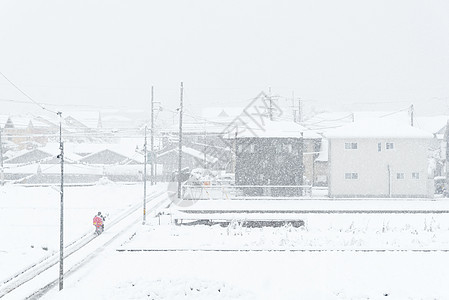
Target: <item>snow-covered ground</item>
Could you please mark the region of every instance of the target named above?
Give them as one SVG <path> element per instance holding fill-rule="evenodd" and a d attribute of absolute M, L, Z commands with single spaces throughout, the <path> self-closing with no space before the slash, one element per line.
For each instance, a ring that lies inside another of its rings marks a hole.
<path fill-rule="evenodd" d="M 82 297 L 101 299 L 447 299 L 449 295 L 447 284 L 449 277 L 449 253 L 435 250 L 448 250 L 448 227 L 435 219 L 429 223 L 423 216 L 383 225 L 379 220 L 385 217 L 393 221 L 394 216 L 380 216 L 376 215 L 367 220 L 362 218 L 347 226 L 350 216 L 334 221 L 328 232 L 321 230 L 321 224 L 304 228 L 244 228 L 232 225 L 229 229 L 218 226 L 189 226 L 155 225 L 139 226 L 131 239 L 111 249 L 90 266 L 66 281 L 66 289 L 61 293 L 53 291 L 44 299 L 78 299 Z M 407 251 L 352 251 L 369 249 L 410 250 L 427 250 L 423 252 Z M 360 226 L 374 223 L 375 218 L 378 225 Z M 322 217 L 314 216 L 316 222 Z M 310 249 L 315 251 L 293 251 Z M 401 222 L 404 226 L 395 226 Z"/>
<path fill-rule="evenodd" d="M 65 278 L 63 291 L 51 290 L 43 299 L 99 299 L 448 299 L 449 261 L 449 215 L 445 213 L 381 213 L 371 214 L 349 213 L 305 213 L 297 215 L 306 222 L 304 227 L 248 228 L 235 221 L 226 227 L 198 225 L 175 225 L 170 223 L 171 217 L 166 215 L 149 219 L 146 225 L 137 224 L 121 239 L 110 244 L 85 266 Z M 51 188 L 27 188 L 8 186 L 0 188 L 0 221 L 1 229 L 0 274 L 2 278 L 17 271 L 38 258 L 58 249 L 59 243 L 59 193 Z M 70 242 L 86 232 L 92 231 L 91 218 L 97 211 L 108 212 L 111 219 L 125 209 L 142 200 L 142 185 L 122 185 L 109 184 L 90 187 L 66 188 L 66 241 Z M 336 210 L 352 208 L 362 210 L 368 209 L 446 211 L 449 200 L 440 199 L 436 201 L 408 201 L 380 202 L 376 200 L 299 202 L 290 200 L 278 202 L 199 202 L 185 210 L 202 210 L 204 214 L 217 209 L 227 210 L 237 220 L 262 215 L 256 212 L 264 207 L 270 210 L 291 211 L 305 209 L 317 210 L 325 207 Z M 192 216 L 201 217 L 199 212 L 190 212 Z M 241 209 L 246 213 L 230 212 Z"/>
<path fill-rule="evenodd" d="M 40 259 L 59 251 L 60 225 L 60 194 L 58 188 L 46 187 L 26 187 L 7 185 L 0 188 L 0 279 L 4 279 L 21 270 Z M 99 211 L 108 216 L 106 220 L 106 227 L 108 226 L 107 222 L 134 204 L 143 201 L 143 188 L 141 184 L 133 185 L 119 185 L 109 182 L 88 187 L 64 187 L 64 244 L 68 245 L 82 236 L 93 232 L 92 218 Z"/>
<path fill-rule="evenodd" d="M 62 292 L 52 291 L 43 299 L 206 299 L 372 299 L 448 299 L 447 282 L 449 278 L 449 265 L 447 253 L 371 253 L 331 252 L 318 253 L 284 252 L 118 252 L 110 251 L 72 278 L 67 278 L 65 282 L 66 286 Z"/>

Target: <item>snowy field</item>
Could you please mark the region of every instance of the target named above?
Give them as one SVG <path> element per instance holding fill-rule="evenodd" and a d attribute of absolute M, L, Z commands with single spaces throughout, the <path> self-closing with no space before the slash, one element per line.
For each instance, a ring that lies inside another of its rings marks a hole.
<path fill-rule="evenodd" d="M 401 214 L 387 213 L 365 214 L 356 213 L 346 214 L 313 213 L 295 214 L 306 222 L 304 227 L 254 228 L 244 227 L 238 220 L 262 215 L 259 213 L 229 213 L 236 219 L 228 226 L 174 225 L 168 215 L 149 219 L 146 225 L 137 224 L 121 239 L 110 244 L 94 259 L 77 271 L 65 278 L 63 291 L 51 290 L 43 299 L 324 299 L 449 299 L 449 215 L 445 213 L 423 213 Z M 59 250 L 59 193 L 51 188 L 29 188 L 6 186 L 0 189 L 0 215 L 1 237 L 0 252 L 1 278 L 5 278 L 40 258 Z M 125 209 L 142 201 L 143 186 L 110 184 L 65 189 L 65 239 L 67 243 L 93 231 L 92 217 L 99 209 L 113 218 Z M 440 199 L 436 201 L 411 201 L 380 202 L 376 200 L 300 202 L 294 201 L 266 202 L 200 202 L 184 210 L 202 210 L 206 214 L 214 209 L 256 211 L 264 207 L 270 210 L 289 210 L 326 208 L 339 209 L 396 209 L 441 211 L 448 209 L 449 199 Z M 154 190 L 164 190 L 160 185 Z M 164 212 L 177 213 L 169 209 Z M 200 218 L 202 214 L 192 213 Z"/>
<path fill-rule="evenodd" d="M 4 279 L 28 266 L 34 262 L 59 251 L 60 213 L 60 194 L 57 189 L 49 187 L 38 187 L 34 188 L 8 185 L 0 188 L 0 279 Z M 99 211 L 108 215 L 106 222 L 114 218 L 124 210 L 136 203 L 142 202 L 143 196 L 143 189 L 142 184 L 132 185 L 121 185 L 109 182 L 88 187 L 64 187 L 64 244 L 67 245 L 84 235 L 93 233 L 94 229 L 92 222 L 93 216 Z"/>
<path fill-rule="evenodd" d="M 311 253 L 289 252 L 120 252 L 110 251 L 75 276 L 67 279 L 63 292 L 52 291 L 43 299 L 210 299 L 408 299 L 448 299 L 447 282 L 449 278 L 449 265 L 447 253 L 387 253 L 315 252 Z"/>
<path fill-rule="evenodd" d="M 351 216 L 339 216 L 326 231 L 321 224 L 312 226 L 313 221 L 321 221 L 322 215 L 308 218 L 309 225 L 304 228 L 243 228 L 233 224 L 229 227 L 154 225 L 139 226 L 130 240 L 118 245 L 89 267 L 66 281 L 66 288 L 61 294 L 55 291 L 48 294 L 44 299 L 78 299 L 82 297 L 101 299 L 448 299 L 449 259 L 448 246 L 449 228 L 435 219 L 429 223 L 423 215 L 391 222 L 395 217 L 374 215 L 368 219 L 360 218 L 351 222 Z M 383 218 L 391 220 L 389 225 L 384 224 Z M 369 249 L 383 250 L 365 252 Z"/>

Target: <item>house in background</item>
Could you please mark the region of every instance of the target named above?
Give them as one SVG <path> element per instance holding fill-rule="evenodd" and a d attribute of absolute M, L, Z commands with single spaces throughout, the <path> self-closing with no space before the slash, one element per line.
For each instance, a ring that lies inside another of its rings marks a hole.
<path fill-rule="evenodd" d="M 60 150 L 57 148 L 53 149 L 53 151 L 49 151 L 49 149 L 44 150 L 37 148 L 39 149 L 27 150 L 23 150 L 15 153 L 15 156 L 8 159 L 4 161 L 4 164 L 15 165 L 22 165 L 35 163 L 58 164 L 60 163 L 60 159 L 57 157 L 60 153 Z M 68 153 L 64 153 L 65 163 L 72 163 L 81 158 L 77 155 Z"/>
<path fill-rule="evenodd" d="M 179 167 L 178 163 L 179 155 L 179 148 L 176 146 L 172 146 L 161 150 L 157 155 L 157 161 L 158 169 L 163 169 L 160 171 L 162 176 L 161 180 L 166 181 L 174 181 L 174 174 L 178 171 Z M 182 148 L 182 170 L 186 170 L 189 172 L 196 168 L 203 168 L 208 165 L 213 166 L 217 166 L 218 158 L 212 156 L 203 152 L 202 152 L 190 147 L 184 146 Z"/>
<path fill-rule="evenodd" d="M 30 150 L 46 144 L 48 142 L 50 134 L 54 133 L 51 126 L 30 115 L 22 115 L 8 116 L 2 115 L 0 118 L 0 126 L 2 130 L 2 135 L 3 141 L 8 141 L 16 144 L 19 150 L 26 149 Z"/>
<path fill-rule="evenodd" d="M 86 144 L 76 144 L 66 143 L 64 151 L 64 181 L 71 184 L 90 183 L 97 182 L 100 178 L 105 177 L 112 181 L 119 182 L 139 182 L 143 180 L 143 157 L 142 153 L 136 152 L 132 144 L 126 145 Z M 27 184 L 53 184 L 60 181 L 60 160 L 57 156 L 60 154 L 59 145 L 55 143 L 49 143 L 44 147 L 32 150 L 24 150 L 16 152 L 14 156 L 4 161 L 5 176 L 5 180 L 12 182 Z M 80 152 L 80 155 L 74 152 Z M 148 179 L 150 175 L 148 170 Z"/>
<path fill-rule="evenodd" d="M 429 178 L 428 169 L 428 149 L 433 135 L 425 131 L 396 120 L 377 118 L 352 123 L 327 132 L 326 136 L 329 141 L 329 197 L 433 197 L 433 179 Z"/>

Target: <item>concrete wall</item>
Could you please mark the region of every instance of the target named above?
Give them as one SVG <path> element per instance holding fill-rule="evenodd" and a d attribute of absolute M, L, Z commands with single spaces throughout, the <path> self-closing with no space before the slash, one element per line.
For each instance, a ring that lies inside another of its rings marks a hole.
<path fill-rule="evenodd" d="M 427 153 L 430 140 L 422 139 L 371 139 L 354 138 L 350 139 L 329 139 L 329 197 L 355 197 L 359 196 L 372 197 L 424 197 L 433 197 L 429 194 L 427 169 L 428 165 Z M 357 149 L 345 149 L 345 142 L 357 143 Z M 358 173 L 358 179 L 345 179 L 345 173 Z M 394 142 L 394 149 L 386 149 L 386 142 Z M 419 179 L 412 179 L 412 172 L 419 172 Z M 404 173 L 404 179 L 397 179 L 397 173 Z M 378 143 L 381 143 L 381 151 L 378 151 Z"/>

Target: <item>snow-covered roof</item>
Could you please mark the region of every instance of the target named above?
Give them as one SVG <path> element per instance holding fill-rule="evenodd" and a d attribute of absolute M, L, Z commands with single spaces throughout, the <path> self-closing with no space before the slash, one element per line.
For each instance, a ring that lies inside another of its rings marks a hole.
<path fill-rule="evenodd" d="M 200 160 L 204 160 L 204 153 L 195 149 L 189 147 L 183 146 L 182 147 L 182 152 L 186 153 L 187 154 Z M 176 147 L 158 154 L 158 157 L 161 157 L 171 152 L 175 152 L 178 153 L 178 148 Z M 206 158 L 207 162 L 212 163 L 214 163 L 219 160 L 218 159 L 208 154 L 206 154 Z"/>
<path fill-rule="evenodd" d="M 302 122 L 303 126 L 312 129 L 323 131 L 327 129 L 336 127 L 353 122 L 354 114 L 351 112 L 324 112 L 315 115 L 312 117 Z"/>
<path fill-rule="evenodd" d="M 306 127 L 323 133 L 354 122 L 362 121 L 368 119 L 378 118 L 394 120 L 401 122 L 406 123 L 410 121 L 410 117 L 408 111 L 347 111 L 343 112 L 327 112 L 319 113 L 301 123 Z"/>
<path fill-rule="evenodd" d="M 428 132 L 433 134 L 437 133 L 442 130 L 446 126 L 449 119 L 449 116 L 441 115 L 437 115 L 439 116 L 427 116 L 419 117 L 415 118 L 415 121 L 416 127 L 420 128 Z"/>
<path fill-rule="evenodd" d="M 64 149 L 71 152 L 76 153 L 95 153 L 107 149 L 114 151 L 125 156 L 129 156 L 135 154 L 136 145 L 132 143 L 128 144 L 102 143 L 70 143 L 66 142 L 64 145 Z M 55 147 L 59 147 L 59 143 L 49 143 L 43 148 L 45 149 L 49 148 L 54 149 Z"/>
<path fill-rule="evenodd" d="M 203 108 L 201 111 L 201 116 L 205 118 L 214 120 L 219 121 L 224 119 L 233 118 L 237 117 L 237 116 L 241 115 L 245 108 L 246 107 L 206 107 L 208 108 Z"/>
<path fill-rule="evenodd" d="M 301 134 L 303 134 L 303 138 L 308 139 L 320 139 L 321 135 L 312 130 L 306 128 L 302 126 L 297 123 L 288 121 L 276 121 L 264 120 L 263 123 L 259 126 L 254 123 L 249 123 L 237 128 L 238 129 L 237 138 L 257 137 L 258 138 L 301 138 Z M 232 134 L 230 137 L 233 138 Z"/>
<path fill-rule="evenodd" d="M 221 133 L 225 132 L 229 124 L 233 120 L 210 121 L 212 120 L 194 120 L 192 121 L 184 121 L 182 130 L 184 134 L 195 133 Z M 175 133 L 179 132 L 179 122 L 174 124 L 170 125 L 160 131 L 165 132 Z"/>
<path fill-rule="evenodd" d="M 109 149 L 105 149 L 100 151 L 89 154 L 81 158 L 79 161 L 83 163 L 100 164 L 126 164 L 132 161 L 141 162 L 139 158 L 143 158 L 142 154 L 135 152 L 132 157 L 127 156 L 125 155 Z"/>
<path fill-rule="evenodd" d="M 4 128 L 4 126 L 6 123 L 9 117 L 9 115 L 6 115 L 0 114 L 0 128 Z"/>
<path fill-rule="evenodd" d="M 406 138 L 429 139 L 433 138 L 432 134 L 428 132 L 400 121 L 386 118 L 367 118 L 369 119 L 360 120 L 338 128 L 330 130 L 325 133 L 325 137 L 330 138 Z"/>
<path fill-rule="evenodd" d="M 13 154 L 4 162 L 7 163 L 11 161 L 17 160 L 22 156 L 27 158 L 30 162 L 35 161 L 42 160 L 42 157 L 48 154 L 48 157 L 52 157 L 56 158 L 60 153 L 59 144 L 55 147 L 41 147 L 36 149 L 30 150 L 25 149 L 18 151 L 10 151 L 9 154 Z M 81 157 L 78 155 L 69 151 L 64 150 L 64 158 L 68 161 L 73 162 L 79 160 Z"/>
<path fill-rule="evenodd" d="M 76 120 L 90 128 L 97 128 L 98 123 L 100 115 L 98 111 L 91 111 L 85 110 L 87 111 L 68 111 L 63 114 L 64 119 L 68 118 L 66 117 L 71 117 Z"/>
<path fill-rule="evenodd" d="M 60 174 L 60 166 L 57 164 L 44 164 L 34 163 L 29 165 L 6 167 L 5 170 L 6 173 L 27 174 L 34 174 L 38 173 L 38 169 L 40 168 L 40 172 L 44 174 Z M 93 166 L 88 166 L 80 164 L 65 164 L 64 167 L 64 174 L 91 174 L 102 175 L 104 171 L 103 167 Z"/>
<path fill-rule="evenodd" d="M 40 118 L 32 115 L 24 114 L 26 115 L 0 115 L 0 126 L 3 128 L 8 120 L 9 119 L 10 119 L 14 126 L 14 128 L 26 128 L 30 125 L 30 121 L 33 127 L 38 128 L 47 128 L 51 126 Z"/>

